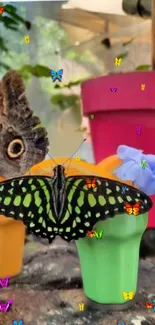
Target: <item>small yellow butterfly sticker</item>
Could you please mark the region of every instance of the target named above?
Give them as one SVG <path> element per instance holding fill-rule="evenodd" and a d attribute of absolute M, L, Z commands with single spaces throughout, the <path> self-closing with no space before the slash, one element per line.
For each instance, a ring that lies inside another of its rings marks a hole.
<path fill-rule="evenodd" d="M 124 300 L 130 299 L 131 300 L 132 300 L 135 294 L 134 291 L 132 291 L 128 293 L 124 292 L 122 292 L 122 293 Z"/>
<path fill-rule="evenodd" d="M 115 58 L 115 65 L 120 66 L 122 59 L 123 58 Z"/>

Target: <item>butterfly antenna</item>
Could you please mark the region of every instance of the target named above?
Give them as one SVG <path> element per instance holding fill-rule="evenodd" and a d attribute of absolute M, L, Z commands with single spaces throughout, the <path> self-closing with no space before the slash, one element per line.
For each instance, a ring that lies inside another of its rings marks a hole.
<path fill-rule="evenodd" d="M 58 164 L 57 163 L 48 152 L 47 154 L 51 160 L 55 163 L 56 167 Z"/>
<path fill-rule="evenodd" d="M 80 145 L 74 153 L 62 164 L 64 166 L 76 153 L 87 139 L 84 139 Z"/>

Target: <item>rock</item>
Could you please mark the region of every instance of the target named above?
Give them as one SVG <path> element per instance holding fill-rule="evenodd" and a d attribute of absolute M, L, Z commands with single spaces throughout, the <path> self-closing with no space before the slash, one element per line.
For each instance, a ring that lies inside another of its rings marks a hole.
<path fill-rule="evenodd" d="M 115 325 L 118 323 L 126 322 L 126 325 L 155 325 L 155 314 L 152 309 L 146 309 L 144 303 L 155 297 L 155 282 L 154 278 L 155 270 L 155 259 L 152 258 L 140 261 L 138 287 L 136 301 L 133 307 L 126 311 L 115 311 L 103 312 L 102 309 L 97 310 L 85 307 L 83 312 L 79 310 L 79 304 L 84 303 L 86 307 L 87 301 L 82 286 L 79 261 L 75 244 L 71 243 L 69 244 L 58 238 L 50 245 L 46 245 L 36 242 L 35 243 L 29 242 L 25 245 L 25 252 L 23 268 L 21 274 L 15 277 L 10 279 L 10 286 L 5 289 L 1 289 L 0 294 L 0 301 L 7 301 L 9 298 L 14 300 L 11 310 L 7 313 L 1 311 L 0 320 L 0 325 L 11 325 L 13 319 L 18 321 L 23 318 L 25 325 L 107 325 Z"/>
<path fill-rule="evenodd" d="M 140 248 L 140 256 L 141 258 L 145 258 L 149 256 L 155 256 L 155 229 L 153 228 L 147 228 L 144 233 L 142 237 Z"/>

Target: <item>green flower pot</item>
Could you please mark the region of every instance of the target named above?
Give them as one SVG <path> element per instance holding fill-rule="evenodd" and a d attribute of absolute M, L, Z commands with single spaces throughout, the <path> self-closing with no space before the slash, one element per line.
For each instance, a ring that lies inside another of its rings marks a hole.
<path fill-rule="evenodd" d="M 80 260 L 84 291 L 87 297 L 93 301 L 102 304 L 123 304 L 132 300 L 133 299 L 137 289 L 137 281 L 139 258 L 139 250 L 141 238 L 143 233 L 146 228 L 148 219 L 148 212 L 137 216 L 124 214 L 121 214 L 103 221 L 98 221 L 93 228 L 96 228 L 97 232 L 104 230 L 103 235 L 101 239 L 86 237 L 78 240 L 76 243 Z M 123 292 L 128 294 L 134 291 L 134 294 L 126 295 L 125 299 Z"/>

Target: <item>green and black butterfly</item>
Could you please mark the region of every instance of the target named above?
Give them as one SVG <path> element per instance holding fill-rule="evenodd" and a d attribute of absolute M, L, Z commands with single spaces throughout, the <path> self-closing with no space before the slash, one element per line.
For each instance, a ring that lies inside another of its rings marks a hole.
<path fill-rule="evenodd" d="M 87 188 L 86 179 L 93 181 L 94 176 L 65 176 L 65 168 L 61 165 L 56 165 L 53 170 L 54 174 L 52 177 L 44 176 L 25 176 L 4 181 L 0 183 L 0 213 L 7 217 L 13 218 L 17 220 L 22 220 L 29 231 L 38 236 L 48 239 L 50 244 L 57 235 L 69 242 L 86 236 L 87 232 L 93 228 L 97 221 L 104 220 L 117 214 L 124 213 L 125 209 L 124 201 L 133 204 L 139 201 L 141 202 L 140 209 L 140 214 L 148 211 L 152 206 L 152 201 L 146 194 L 132 187 L 113 180 L 95 176 L 96 182 L 96 187 Z M 122 195 L 122 186 L 126 185 L 126 191 Z"/>

